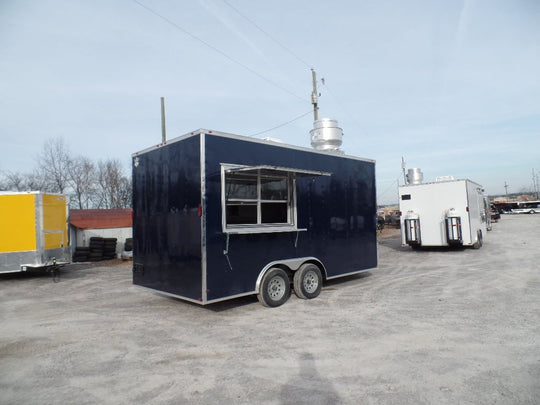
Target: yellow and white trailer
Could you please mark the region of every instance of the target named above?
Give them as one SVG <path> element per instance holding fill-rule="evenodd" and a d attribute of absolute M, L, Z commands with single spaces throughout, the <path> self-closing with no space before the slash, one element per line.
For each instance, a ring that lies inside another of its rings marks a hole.
<path fill-rule="evenodd" d="M 58 194 L 35 192 L 0 192 L 0 273 L 20 272 L 39 268 L 44 269 L 70 262 L 70 251 L 68 239 L 68 209 L 66 196 Z"/>

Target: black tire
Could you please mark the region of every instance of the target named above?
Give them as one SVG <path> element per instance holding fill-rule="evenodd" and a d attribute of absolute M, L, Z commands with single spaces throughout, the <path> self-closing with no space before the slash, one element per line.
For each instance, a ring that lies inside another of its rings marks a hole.
<path fill-rule="evenodd" d="M 320 294 L 322 287 L 322 282 L 323 280 L 321 271 L 318 266 L 310 263 L 305 263 L 294 274 L 293 282 L 295 294 L 300 298 L 305 299 L 311 299 L 316 298 Z"/>
<path fill-rule="evenodd" d="M 264 275 L 261 282 L 259 292 L 257 295 L 258 300 L 263 306 L 270 307 L 277 307 L 285 303 L 288 299 L 291 293 L 290 280 L 286 272 L 279 268 L 270 268 Z"/>

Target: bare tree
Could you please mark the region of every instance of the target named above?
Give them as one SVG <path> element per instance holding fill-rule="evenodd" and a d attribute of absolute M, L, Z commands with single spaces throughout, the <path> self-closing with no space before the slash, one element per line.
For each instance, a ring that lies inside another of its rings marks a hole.
<path fill-rule="evenodd" d="M 98 162 L 96 166 L 89 158 L 82 156 L 72 158 L 68 147 L 62 138 L 54 138 L 46 141 L 41 152 L 37 158 L 37 169 L 32 173 L 10 172 L 0 173 L 0 190 L 11 191 L 38 191 L 59 193 L 70 196 L 70 206 L 81 209 L 96 208 L 127 208 L 131 206 L 131 179 L 124 174 L 122 165 L 119 160 L 110 159 Z"/>
<path fill-rule="evenodd" d="M 69 186 L 69 167 L 71 164 L 70 150 L 62 138 L 53 138 L 46 141 L 42 151 L 38 157 L 37 161 L 38 165 L 38 170 L 45 180 L 46 184 L 46 191 L 64 194 Z"/>
<path fill-rule="evenodd" d="M 68 169 L 69 183 L 73 193 L 70 203 L 69 204 L 80 209 L 86 209 L 90 208 L 92 199 L 96 193 L 97 175 L 96 168 L 93 162 L 90 159 L 81 156 L 71 159 Z"/>
<path fill-rule="evenodd" d="M 119 189 L 118 190 L 118 197 L 122 208 L 130 208 L 132 205 L 132 183 L 130 178 L 124 176 L 121 180 Z"/>
<path fill-rule="evenodd" d="M 98 208 L 126 208 L 130 206 L 131 186 L 131 182 L 125 175 L 124 177 L 122 166 L 119 160 L 110 159 L 103 161 L 99 161 L 97 166 L 98 178 L 98 188 L 96 206 Z"/>
<path fill-rule="evenodd" d="M 23 191 L 26 187 L 26 180 L 23 174 L 19 172 L 5 172 L 4 176 L 3 187 L 4 190 L 15 191 Z"/>
<path fill-rule="evenodd" d="M 13 191 L 40 191 L 44 190 L 45 186 L 45 182 L 42 176 L 37 172 L 32 173 L 10 172 L 5 172 L 3 176 L 4 178 L 0 186 L 0 190 Z"/>

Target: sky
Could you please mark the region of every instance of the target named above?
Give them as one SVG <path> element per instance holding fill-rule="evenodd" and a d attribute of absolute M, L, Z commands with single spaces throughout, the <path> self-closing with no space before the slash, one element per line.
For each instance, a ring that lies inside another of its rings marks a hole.
<path fill-rule="evenodd" d="M 402 156 L 407 168 L 421 168 L 426 182 L 447 175 L 478 181 L 490 196 L 533 189 L 533 172 L 540 174 L 540 0 L 337 0 L 332 2 L 319 0 L 120 0 L 66 1 L 44 0 L 0 0 L 0 171 L 30 172 L 45 141 L 61 137 L 74 154 L 99 159 L 119 159 L 129 172 L 131 154 L 161 142 L 161 96 L 165 99 L 167 137 L 171 139 L 201 128 L 260 138 L 271 137 L 293 145 L 310 147 L 309 131 L 313 128 L 311 68 L 317 72 L 319 99 L 319 118 L 335 118 L 344 132 L 342 148 L 346 154 L 376 160 L 378 204 L 397 203 L 397 184 L 403 184 Z"/>

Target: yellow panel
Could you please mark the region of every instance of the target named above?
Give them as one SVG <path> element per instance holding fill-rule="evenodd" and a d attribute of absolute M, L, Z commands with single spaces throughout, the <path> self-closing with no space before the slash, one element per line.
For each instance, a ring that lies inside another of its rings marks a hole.
<path fill-rule="evenodd" d="M 36 249 L 36 235 L 35 194 L 21 194 L 19 195 L 0 195 L 0 252 L 8 252 L 31 251 Z"/>
<path fill-rule="evenodd" d="M 50 249 L 64 247 L 67 243 L 67 228 L 66 205 L 66 199 L 64 196 L 44 194 L 43 196 L 43 226 L 45 245 L 45 249 Z M 50 233 L 50 231 L 54 231 L 54 233 Z"/>
<path fill-rule="evenodd" d="M 52 233 L 45 233 L 44 236 L 44 245 L 45 249 L 53 249 L 63 247 L 63 232 L 56 232 Z"/>

